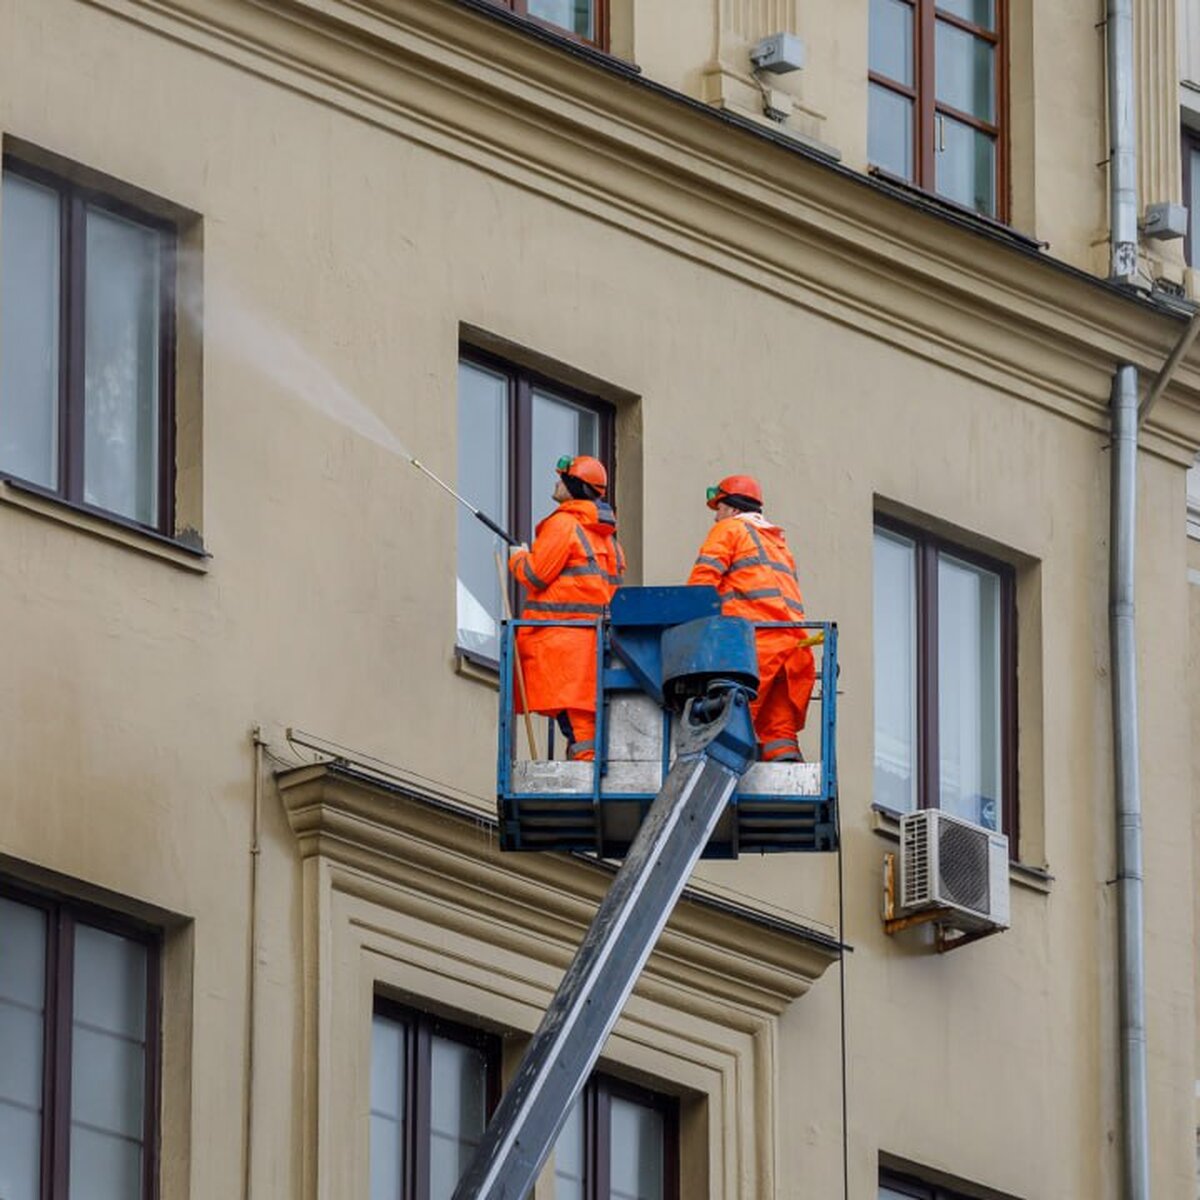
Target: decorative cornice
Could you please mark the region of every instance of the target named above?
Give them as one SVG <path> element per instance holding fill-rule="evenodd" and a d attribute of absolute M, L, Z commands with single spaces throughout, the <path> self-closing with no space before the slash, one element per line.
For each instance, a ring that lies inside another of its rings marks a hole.
<path fill-rule="evenodd" d="M 393 909 L 412 911 L 452 928 L 488 928 L 489 937 L 511 938 L 514 949 L 562 967 L 568 962 L 611 880 L 611 869 L 576 856 L 502 853 L 498 846 L 495 822 L 478 811 L 422 797 L 411 791 L 332 763 L 281 771 L 276 781 L 303 860 L 319 857 L 339 870 L 339 890 L 357 894 Z M 642 994 L 701 1011 L 723 1003 L 760 1015 L 775 1015 L 802 995 L 838 956 L 838 943 L 825 934 L 687 892 L 676 908 L 638 986 Z M 495 932 L 497 913 L 503 913 L 503 932 Z"/>
<path fill-rule="evenodd" d="M 849 170 L 614 65 L 611 70 L 460 0 L 196 0 L 86 0 L 398 134 L 706 265 L 809 311 L 1102 432 L 1108 426 L 1109 377 L 1119 361 L 1155 374 L 1182 328 L 1182 318 L 950 214 L 937 215 Z M 1183 366 L 1145 433 L 1144 447 L 1183 464 L 1200 441 L 1200 356 L 1197 350 Z"/>

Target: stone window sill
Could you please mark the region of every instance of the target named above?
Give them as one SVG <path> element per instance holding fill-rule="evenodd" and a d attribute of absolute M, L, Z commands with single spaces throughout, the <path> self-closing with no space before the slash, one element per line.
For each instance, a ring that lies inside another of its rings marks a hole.
<path fill-rule="evenodd" d="M 0 484 L 0 503 L 10 506 L 159 560 L 186 571 L 201 574 L 207 573 L 209 556 L 197 539 L 194 543 L 156 533 L 120 519 L 71 502 L 34 486 L 10 479 L 4 479 Z"/>

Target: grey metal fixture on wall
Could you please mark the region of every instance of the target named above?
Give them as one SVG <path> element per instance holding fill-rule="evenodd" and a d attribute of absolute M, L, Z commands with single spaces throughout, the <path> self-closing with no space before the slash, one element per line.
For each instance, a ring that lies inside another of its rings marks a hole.
<path fill-rule="evenodd" d="M 1138 373 L 1134 364 L 1119 364 L 1112 387 L 1112 431 L 1109 622 L 1111 670 L 1116 834 L 1120 1023 L 1122 1200 L 1150 1200 L 1145 1005 L 1142 824 L 1138 727 L 1135 602 L 1138 429 Z M 1107 0 L 1106 23 L 1109 136 L 1110 238 L 1110 279 L 1133 287 L 1138 269 L 1138 210 L 1133 35 L 1133 0 Z"/>

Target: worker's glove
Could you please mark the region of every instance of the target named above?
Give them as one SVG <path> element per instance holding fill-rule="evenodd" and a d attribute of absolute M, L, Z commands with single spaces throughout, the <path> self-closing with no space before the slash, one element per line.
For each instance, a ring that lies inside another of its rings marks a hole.
<path fill-rule="evenodd" d="M 528 545 L 524 543 L 520 543 L 519 545 L 511 546 L 509 548 L 509 558 L 511 559 L 518 554 L 528 552 Z"/>

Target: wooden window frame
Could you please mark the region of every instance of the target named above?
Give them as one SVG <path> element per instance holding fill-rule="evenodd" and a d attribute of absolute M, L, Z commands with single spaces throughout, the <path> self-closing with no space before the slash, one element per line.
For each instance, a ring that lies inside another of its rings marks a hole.
<path fill-rule="evenodd" d="M 608 52 L 610 35 L 610 0 L 594 0 L 595 34 L 593 38 L 586 38 L 565 27 L 529 14 L 528 9 L 529 0 L 491 0 L 491 2 L 508 9 L 518 16 L 567 39 Z"/>
<path fill-rule="evenodd" d="M 69 1193 L 72 1063 L 72 1037 L 75 928 L 82 924 L 109 932 L 144 946 L 147 956 L 147 974 L 142 1176 L 142 1200 L 158 1200 L 159 1192 L 162 1025 L 161 932 L 99 907 L 37 892 L 0 880 L 0 897 L 40 910 L 46 915 L 46 966 L 43 1047 L 41 1178 L 39 1200 L 65 1200 Z"/>
<path fill-rule="evenodd" d="M 1000 582 L 1000 648 L 1001 830 L 1008 838 L 1010 859 L 1018 861 L 1019 821 L 1017 756 L 1017 722 L 1016 573 L 1012 565 L 980 553 L 914 525 L 876 513 L 873 527 L 905 537 L 914 543 L 916 592 L 915 601 L 916 623 L 915 640 L 917 727 L 917 808 L 938 808 L 938 785 L 939 737 L 937 660 L 938 606 L 937 564 L 939 555 L 943 553 L 998 575 Z"/>
<path fill-rule="evenodd" d="M 1191 183 L 1192 174 L 1191 161 L 1193 155 L 1200 155 L 1200 131 L 1184 126 L 1181 130 L 1182 198 L 1188 212 L 1188 224 L 1185 239 L 1185 260 L 1188 266 L 1194 269 L 1200 268 L 1200 247 L 1194 246 L 1192 237 L 1193 217 L 1193 205 L 1200 202 L 1200 197 L 1193 195 Z"/>
<path fill-rule="evenodd" d="M 593 1074 L 580 1096 L 584 1118 L 584 1200 L 609 1200 L 611 1193 L 611 1102 L 614 1097 L 625 1099 L 659 1112 L 663 1120 L 663 1190 L 664 1200 L 680 1200 L 679 1191 L 679 1103 L 676 1097 L 660 1093 L 602 1074 Z"/>
<path fill-rule="evenodd" d="M 55 191 L 60 201 L 59 270 L 58 486 L 53 489 L 0 470 L 0 477 L 14 479 L 25 488 L 61 499 L 76 508 L 124 525 L 173 538 L 175 527 L 176 438 L 175 387 L 176 298 L 175 289 L 178 230 L 173 223 L 98 188 L 78 183 L 7 153 L 0 161 L 1 170 Z M 157 521 L 152 525 L 86 502 L 84 494 L 86 211 L 90 206 L 163 234 L 159 304 L 158 420 Z"/>
<path fill-rule="evenodd" d="M 376 995 L 372 1014 L 403 1025 L 405 1048 L 405 1105 L 404 1136 L 406 1169 L 401 1200 L 428 1200 L 430 1184 L 429 1175 L 431 1135 L 430 1122 L 431 1068 L 431 1045 L 434 1036 L 482 1050 L 486 1060 L 486 1114 L 489 1120 L 501 1098 L 501 1040 L 497 1035 L 449 1020 Z"/>
<path fill-rule="evenodd" d="M 552 464 L 533 464 L 532 457 L 533 391 L 545 391 L 596 414 L 599 421 L 598 437 L 599 457 L 608 470 L 609 482 L 605 499 L 615 507 L 617 482 L 614 459 L 616 411 L 612 404 L 580 390 L 557 382 L 551 377 L 482 351 L 462 346 L 457 363 L 469 365 L 504 376 L 507 384 L 509 467 L 509 490 L 506 513 L 488 514 L 522 542 L 533 544 L 533 472 L 539 465 L 549 472 Z M 498 661 L 459 646 L 456 653 L 473 662 L 492 670 L 498 669 Z M 518 591 L 514 580 L 510 585 L 510 602 L 517 612 Z"/>
<path fill-rule="evenodd" d="M 905 182 L 953 204 L 957 202 L 940 196 L 936 183 L 937 161 L 936 137 L 937 117 L 943 115 L 994 137 L 996 141 L 996 195 L 995 212 L 977 214 L 1005 223 L 1010 218 L 1011 196 L 1008 111 L 1010 96 L 1008 49 L 1010 44 L 1008 0 L 995 0 L 995 30 L 988 30 L 947 11 L 939 11 L 936 0 L 896 0 L 913 10 L 913 87 L 868 68 L 869 82 L 913 101 L 913 179 Z M 990 43 L 995 49 L 995 122 L 988 122 L 936 100 L 936 27 L 938 20 Z M 972 212 L 978 211 L 968 206 L 956 205 Z"/>

